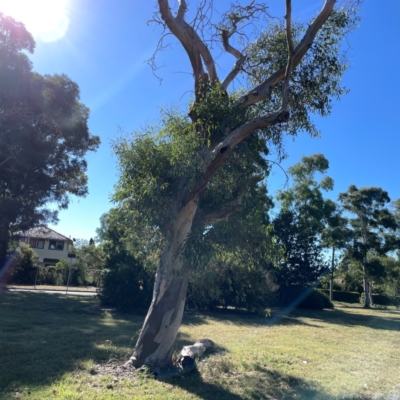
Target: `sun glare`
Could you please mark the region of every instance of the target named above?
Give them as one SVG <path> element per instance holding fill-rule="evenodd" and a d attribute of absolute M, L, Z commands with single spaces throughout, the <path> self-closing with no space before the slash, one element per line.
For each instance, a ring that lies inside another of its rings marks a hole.
<path fill-rule="evenodd" d="M 34 36 L 35 40 L 40 40 L 44 42 L 51 42 L 61 39 L 66 33 L 69 26 L 68 7 L 68 0 L 0 0 L 0 10 L 3 14 L 11 16 L 16 20 L 24 23 L 28 31 Z"/>

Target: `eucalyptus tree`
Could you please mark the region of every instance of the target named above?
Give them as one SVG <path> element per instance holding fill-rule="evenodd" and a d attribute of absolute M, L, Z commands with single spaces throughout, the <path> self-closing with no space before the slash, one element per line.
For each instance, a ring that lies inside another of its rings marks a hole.
<path fill-rule="evenodd" d="M 119 162 L 121 174 L 113 200 L 135 211 L 139 222 L 162 234 L 164 244 L 157 270 L 152 301 L 133 354 L 127 365 L 140 366 L 144 364 L 161 367 L 171 363 L 175 339 L 180 325 L 185 303 L 189 274 L 182 266 L 182 254 L 191 232 L 207 232 L 242 209 L 242 199 L 257 189 L 258 183 L 268 174 L 269 166 L 266 156 L 273 149 L 280 155 L 284 155 L 283 142 L 284 133 L 295 135 L 300 131 L 319 134 L 311 118 L 312 114 L 329 115 L 333 99 L 341 96 L 346 91 L 339 83 L 347 64 L 339 47 L 343 37 L 353 25 L 356 18 L 352 11 L 335 9 L 336 0 L 326 0 L 317 16 L 307 24 L 292 24 L 291 1 L 286 0 L 286 17 L 283 23 L 269 18 L 267 5 L 252 0 L 248 5 L 234 4 L 222 17 L 221 23 L 214 24 L 210 16 L 212 5 L 207 1 L 201 1 L 193 21 L 189 22 L 187 1 L 180 0 L 175 13 L 168 0 L 157 0 L 158 8 L 153 18 L 180 42 L 188 57 L 192 69 L 194 94 L 187 116 L 172 112 L 164 114 L 161 124 L 120 140 L 114 146 Z M 224 51 L 232 55 L 236 61 L 232 69 L 224 79 L 220 79 L 215 60 L 215 41 L 220 43 Z M 264 31 L 255 36 L 247 28 L 258 24 L 266 20 Z M 232 83 L 241 73 L 243 85 L 236 92 L 232 88 Z M 248 43 L 235 39 L 250 39 Z"/>
<path fill-rule="evenodd" d="M 332 302 L 333 299 L 333 282 L 336 262 L 335 253 L 338 250 L 343 252 L 348 246 L 352 236 L 352 232 L 348 227 L 348 219 L 343 216 L 343 211 L 338 204 L 335 204 L 335 209 L 327 220 L 327 225 L 322 233 L 322 242 L 323 246 L 332 250 L 331 259 L 331 265 L 329 281 L 330 282 L 329 289 L 329 297 Z"/>
<path fill-rule="evenodd" d="M 33 224 L 57 219 L 57 212 L 46 206 L 50 203 L 56 204 L 61 208 L 67 208 L 70 194 L 78 196 L 86 196 L 87 190 L 86 161 L 84 157 L 87 152 L 96 150 L 100 142 L 99 137 L 90 134 L 88 127 L 89 110 L 79 100 L 79 87 L 65 75 L 40 75 L 32 71 L 32 65 L 27 55 L 34 51 L 35 43 L 32 37 L 22 24 L 0 13 L 0 268 L 5 257 L 12 227 L 24 230 Z"/>
<path fill-rule="evenodd" d="M 279 191 L 276 197 L 280 206 L 280 211 L 274 222 L 274 234 L 278 241 L 285 247 L 285 257 L 281 263 L 280 278 L 280 284 L 287 286 L 296 285 L 307 286 L 313 284 L 327 268 L 323 253 L 324 247 L 322 235 L 332 217 L 336 207 L 334 202 L 323 197 L 323 191 L 329 191 L 333 189 L 333 181 L 331 177 L 325 176 L 318 180 L 316 174 L 324 175 L 329 167 L 329 162 L 321 153 L 309 156 L 303 156 L 301 161 L 288 169 L 288 173 L 293 181 L 293 185 L 287 189 Z"/>
<path fill-rule="evenodd" d="M 347 256 L 355 264 L 359 266 L 362 271 L 365 297 L 364 307 L 368 308 L 372 305 L 371 288 L 371 280 L 380 278 L 385 271 L 385 267 L 378 256 L 386 256 L 396 250 L 400 249 L 400 241 L 396 234 L 398 227 L 398 223 L 393 213 L 387 206 L 390 201 L 388 193 L 379 187 L 369 187 L 358 189 L 355 185 L 351 185 L 347 191 L 340 194 L 339 199 L 342 205 L 343 209 L 352 214 L 353 218 L 349 219 L 352 232 L 352 244 L 348 251 Z"/>

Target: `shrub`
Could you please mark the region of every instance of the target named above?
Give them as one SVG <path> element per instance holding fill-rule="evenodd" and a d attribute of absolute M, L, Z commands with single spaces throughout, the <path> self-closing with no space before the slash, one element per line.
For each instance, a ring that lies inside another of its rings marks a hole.
<path fill-rule="evenodd" d="M 18 246 L 10 255 L 10 260 L 12 267 L 10 278 L 10 283 L 19 284 L 33 284 L 37 270 L 36 261 L 37 254 L 32 250 L 28 244 L 21 242 Z"/>
<path fill-rule="evenodd" d="M 334 289 L 333 294 L 333 301 L 337 301 L 349 303 L 359 303 L 360 301 L 360 295 L 358 292 L 342 291 L 335 291 Z M 328 296 L 329 296 L 329 290 L 321 290 L 321 292 Z"/>
<path fill-rule="evenodd" d="M 398 308 L 400 303 L 400 299 L 395 297 L 388 296 L 383 294 L 373 294 L 372 297 L 372 301 L 373 305 L 382 306 L 396 306 L 396 308 Z M 365 299 L 365 295 L 363 292 L 360 298 L 360 304 L 364 304 Z"/>
<path fill-rule="evenodd" d="M 301 286 L 288 286 L 280 288 L 280 299 L 279 306 L 292 306 L 297 308 L 321 310 L 325 308 L 332 308 L 334 307 L 327 296 L 319 290 L 315 289 L 305 288 Z"/>
<path fill-rule="evenodd" d="M 327 296 L 323 293 L 315 289 L 312 289 L 308 295 L 299 303 L 297 307 L 299 308 L 308 309 L 321 310 L 325 308 L 332 308 L 334 307 Z"/>
<path fill-rule="evenodd" d="M 123 254 L 115 254 L 108 259 L 105 269 L 108 270 L 104 276 L 102 291 L 99 295 L 102 303 L 107 306 L 111 306 L 126 312 L 138 312 L 147 311 L 152 298 L 152 292 L 154 281 L 154 276 L 148 271 L 134 257 L 124 251 Z"/>

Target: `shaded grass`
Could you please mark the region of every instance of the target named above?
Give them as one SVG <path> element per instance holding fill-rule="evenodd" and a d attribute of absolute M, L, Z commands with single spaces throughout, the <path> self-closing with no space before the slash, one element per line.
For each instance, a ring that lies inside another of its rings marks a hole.
<path fill-rule="evenodd" d="M 396 393 L 400 395 L 400 313 L 393 311 L 344 308 L 331 311 L 294 311 L 288 315 L 276 315 L 268 319 L 251 316 L 220 313 L 186 314 L 177 343 L 177 349 L 201 338 L 210 338 L 216 342 L 219 351 L 201 360 L 196 371 L 160 382 L 142 375 L 131 379 L 117 379 L 113 376 L 96 374 L 95 364 L 102 360 L 126 360 L 132 351 L 144 317 L 94 313 L 97 300 L 92 298 L 66 297 L 55 294 L 5 292 L 0 294 L 0 398 L 55 399 L 122 399 L 126 398 L 155 399 L 279 399 L 283 398 L 314 399 L 359 399 L 388 398 Z"/>

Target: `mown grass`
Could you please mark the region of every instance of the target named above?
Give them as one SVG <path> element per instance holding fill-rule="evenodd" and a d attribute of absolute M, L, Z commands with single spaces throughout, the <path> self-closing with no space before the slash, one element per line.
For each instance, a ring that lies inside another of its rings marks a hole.
<path fill-rule="evenodd" d="M 197 370 L 183 376 L 173 377 L 161 382 L 142 375 L 129 379 L 117 379 L 113 376 L 96 373 L 96 364 L 101 361 L 127 359 L 131 352 L 143 320 L 140 316 L 113 315 L 96 313 L 96 299 L 34 293 L 2 292 L 0 296 L 0 398 L 47 399 L 207 399 L 392 399 L 400 399 L 400 312 L 384 310 L 366 310 L 359 308 L 338 308 L 332 311 L 295 311 L 286 315 L 276 315 L 267 319 L 259 317 L 223 313 L 215 314 L 186 314 L 180 332 L 177 348 L 201 338 L 209 338 L 216 341 L 217 351 L 200 362 Z"/>

